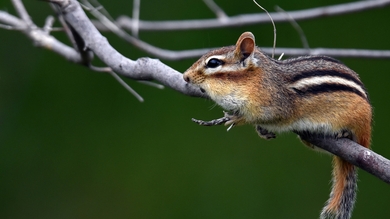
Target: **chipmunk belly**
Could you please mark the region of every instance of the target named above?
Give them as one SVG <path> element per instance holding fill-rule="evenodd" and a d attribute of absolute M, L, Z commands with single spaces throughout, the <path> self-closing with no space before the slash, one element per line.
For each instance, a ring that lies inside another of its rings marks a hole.
<path fill-rule="evenodd" d="M 257 124 L 264 128 L 270 131 L 275 132 L 279 132 L 298 131 L 308 131 L 321 133 L 328 134 L 334 133 L 334 130 L 331 124 L 325 121 L 323 122 L 314 122 L 309 118 L 301 118 L 301 119 L 282 124 L 278 123 L 279 124 Z"/>

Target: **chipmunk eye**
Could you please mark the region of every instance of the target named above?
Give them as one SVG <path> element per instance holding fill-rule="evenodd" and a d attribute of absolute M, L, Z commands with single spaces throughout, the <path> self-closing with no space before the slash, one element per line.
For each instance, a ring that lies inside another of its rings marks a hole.
<path fill-rule="evenodd" d="M 215 68 L 219 66 L 224 64 L 225 63 L 221 60 L 216 58 L 212 58 L 207 62 L 206 67 L 211 68 Z"/>

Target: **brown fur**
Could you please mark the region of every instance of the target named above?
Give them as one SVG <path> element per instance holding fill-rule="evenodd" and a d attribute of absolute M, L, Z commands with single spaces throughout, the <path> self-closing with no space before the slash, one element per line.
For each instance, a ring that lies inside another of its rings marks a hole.
<path fill-rule="evenodd" d="M 353 71 L 338 61 L 330 57 L 312 56 L 302 57 L 281 61 L 273 60 L 261 52 L 255 45 L 255 40 L 252 33 L 246 32 L 239 37 L 235 46 L 225 47 L 212 51 L 204 55 L 185 72 L 183 76 L 186 81 L 201 88 L 216 102 L 224 108 L 234 112 L 228 124 L 241 124 L 246 123 L 255 124 L 260 136 L 267 138 L 275 138 L 273 131 L 282 131 L 294 128 L 303 129 L 307 126 L 307 130 L 294 130 L 292 131 L 324 132 L 342 137 L 345 130 L 351 134 L 350 138 L 365 147 L 370 148 L 372 111 L 367 93 L 357 74 Z M 329 199 L 321 214 L 321 218 L 344 219 L 349 219 L 354 205 L 357 176 L 355 166 L 335 156 L 333 164 L 333 188 Z M 323 84 L 300 84 L 306 89 L 295 88 L 293 83 L 310 81 L 310 79 L 322 79 L 327 77 L 331 79 L 329 84 L 318 82 Z M 223 61 L 221 66 L 208 67 L 206 61 L 213 58 L 219 59 Z M 327 127 L 326 130 L 310 130 L 310 127 L 323 127 L 315 124 L 322 124 Z M 263 127 L 274 129 L 270 132 Z M 316 86 L 323 85 L 323 88 Z"/>

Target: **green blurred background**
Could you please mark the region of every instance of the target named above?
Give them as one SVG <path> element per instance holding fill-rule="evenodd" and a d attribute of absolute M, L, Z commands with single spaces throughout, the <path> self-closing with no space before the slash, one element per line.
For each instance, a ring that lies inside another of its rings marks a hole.
<path fill-rule="evenodd" d="M 173 218 L 264 218 L 315 219 L 328 197 L 330 185 L 331 157 L 316 153 L 303 146 L 293 133 L 284 134 L 271 141 L 261 140 L 250 126 L 237 127 L 226 133 L 226 127 L 201 127 L 189 121 L 193 117 L 206 120 L 220 117 L 223 112 L 210 101 L 185 96 L 168 88 L 160 90 L 125 79 L 147 100 L 141 104 L 109 75 L 96 73 L 67 61 L 50 51 L 34 47 L 32 42 L 19 32 L 0 29 L 0 218 L 132 218 L 136 219 Z M 307 37 L 311 47 L 390 49 L 390 7 L 358 13 L 299 22 Z M 375 122 L 373 136 L 373 149 L 386 157 L 390 157 L 389 123 L 390 61 L 386 60 L 354 59 L 340 59 L 359 73 L 370 94 L 375 113 Z M 140 37 L 153 45 L 174 50 L 233 45 L 241 33 L 248 30 L 254 32 L 259 47 L 272 45 L 272 26 L 268 24 L 223 29 L 169 32 L 141 32 Z M 379 218 L 390 218 L 390 190 L 388 185 L 364 171 L 360 171 L 359 192 L 353 219 Z M 171 20 L 209 18 L 215 17 L 201 0 L 173 1 L 141 0 L 141 18 L 148 20 Z M 340 1 L 297 1 L 282 0 L 260 3 L 271 12 L 276 4 L 286 10 L 294 10 L 340 3 Z M 278 47 L 301 47 L 299 36 L 289 23 L 277 23 Z M 218 4 L 230 15 L 261 12 L 251 1 L 226 1 L 218 0 Z M 27 9 L 36 23 L 42 26 L 47 15 L 54 14 L 46 3 L 38 1 L 24 1 Z M 150 55 L 140 51 L 109 33 L 105 33 L 111 44 L 127 57 L 134 59 Z M 132 1 L 100 1 L 113 17 L 132 12 Z M 162 61 L 183 73 L 196 59 L 177 61 Z M 0 0 L 0 9 L 15 13 L 10 1 Z M 56 37 L 67 41 L 63 33 L 55 33 Z"/>

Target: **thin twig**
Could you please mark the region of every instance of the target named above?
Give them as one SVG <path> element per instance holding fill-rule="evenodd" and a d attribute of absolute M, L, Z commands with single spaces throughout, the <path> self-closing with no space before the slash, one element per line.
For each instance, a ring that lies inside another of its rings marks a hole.
<path fill-rule="evenodd" d="M 128 34 L 128 33 L 121 29 L 113 22 L 98 10 L 90 10 L 91 14 L 97 18 L 97 19 L 114 33 L 123 39 L 132 44 L 140 49 L 145 51 L 159 58 L 171 60 L 177 60 L 189 58 L 198 57 L 209 51 L 209 49 L 189 50 L 176 52 L 176 51 L 167 50 L 156 47 L 147 43 Z M 87 1 L 83 1 L 86 6 L 90 8 L 94 7 Z"/>
<path fill-rule="evenodd" d="M 45 26 L 44 24 L 43 31 L 47 34 L 49 34 L 51 32 L 52 28 L 53 25 L 55 20 L 53 16 L 48 16 L 45 21 Z"/>
<path fill-rule="evenodd" d="M 277 35 L 276 31 L 276 27 L 272 17 L 268 11 L 258 3 L 256 2 L 258 1 L 254 0 L 252 1 L 260 8 L 264 11 L 265 11 L 269 18 L 273 26 L 274 37 L 273 38 L 273 49 L 272 56 L 270 57 L 274 58 L 276 45 L 276 39 Z"/>
<path fill-rule="evenodd" d="M 133 95 L 141 102 L 144 102 L 144 99 L 133 89 L 123 80 L 114 72 L 112 70 L 110 67 L 98 67 L 91 65 L 87 66 L 92 70 L 98 72 L 102 72 L 107 73 L 114 77 L 121 85 Z"/>
<path fill-rule="evenodd" d="M 27 11 L 24 6 L 24 5 L 21 0 L 12 0 L 12 2 L 16 11 L 21 19 L 29 26 L 33 26 L 33 22 Z"/>
<path fill-rule="evenodd" d="M 76 0 L 68 0 L 69 4 L 64 2 L 60 2 L 59 5 L 62 9 L 64 18 L 70 26 L 72 26 L 84 41 L 86 47 L 90 50 L 104 63 L 112 69 L 115 73 L 137 80 L 155 80 L 169 87 L 186 95 L 201 97 L 207 97 L 197 88 L 188 84 L 184 81 L 181 73 L 164 64 L 159 60 L 148 58 L 141 58 L 135 61 L 125 57 L 112 47 L 91 22 Z M 87 6 L 92 8 L 89 3 Z M 91 10 L 91 12 L 96 12 L 95 10 Z M 112 28 L 116 28 L 114 25 Z M 108 19 L 104 17 L 103 19 Z"/>
<path fill-rule="evenodd" d="M 216 48 L 209 48 L 195 49 L 176 51 L 159 48 L 145 42 L 130 35 L 118 26 L 103 14 L 96 10 L 91 10 L 91 13 L 103 24 L 114 33 L 123 39 L 144 51 L 158 58 L 169 60 L 180 60 L 199 57 L 211 50 Z M 390 58 L 390 50 L 376 50 L 354 49 L 350 49 L 314 48 L 309 50 L 306 48 L 273 48 L 263 47 L 261 48 L 265 53 L 279 55 L 284 54 L 288 56 L 317 55 L 322 55 L 336 57 L 370 58 L 381 58 L 386 59 Z M 273 13 L 273 16 L 283 16 L 284 19 L 291 20 L 292 16 L 286 18 L 286 15 L 281 13 Z M 276 39 L 274 37 L 274 45 Z M 287 12 L 291 15 L 292 12 Z M 91 4 L 89 7 L 93 7 Z"/>
<path fill-rule="evenodd" d="M 13 26 L 14 30 L 18 30 L 22 32 L 32 40 L 36 46 L 48 49 L 53 51 L 70 61 L 76 63 L 80 63 L 81 61 L 80 56 L 77 51 L 70 47 L 64 44 L 53 37 L 47 34 L 43 31 L 38 28 L 33 24 L 26 24 L 26 22 L 4 11 L 0 11 L 0 20 L 4 25 L 8 25 Z"/>
<path fill-rule="evenodd" d="M 157 31 L 180 30 L 209 29 L 223 28 L 230 27 L 245 26 L 270 22 L 268 16 L 263 13 L 258 13 L 256 14 L 243 14 L 229 17 L 228 22 L 222 22 L 218 19 L 204 19 L 169 21 L 151 21 L 139 20 L 139 31 Z M 328 6 L 307 9 L 292 11 L 288 11 L 288 13 L 295 21 L 312 19 L 315 18 L 333 16 L 358 12 L 386 6 L 390 4 L 390 0 L 373 0 L 371 1 L 359 1 Z M 126 16 L 119 16 L 115 23 L 120 27 L 129 30 L 130 30 L 134 24 L 133 20 Z M 278 12 L 270 13 L 275 23 L 276 22 L 287 22 L 290 20 L 286 16 Z M 93 22 L 101 31 L 108 30 L 107 28 L 99 24 L 99 22 Z"/>
<path fill-rule="evenodd" d="M 347 49 L 325 48 L 313 48 L 308 51 L 306 49 L 298 48 L 276 48 L 275 53 L 277 55 L 284 53 L 289 56 L 314 55 L 323 55 L 335 57 L 365 58 L 380 59 L 390 59 L 390 50 L 379 50 L 357 49 Z M 190 58 L 199 57 L 214 48 L 209 48 L 175 51 L 160 49 L 135 38 L 128 41 L 135 40 L 141 49 L 157 57 L 168 60 L 181 60 Z M 80 63 L 80 56 L 76 51 L 60 42 L 51 36 L 37 35 L 32 35 L 27 32 L 26 34 L 30 36 L 34 41 L 39 39 L 42 43 L 46 42 L 44 47 L 48 48 L 62 56 L 68 60 L 76 63 Z M 26 30 L 26 24 L 20 19 L 4 11 L 0 11 L 0 22 L 13 28 L 13 30 Z M 272 48 L 262 47 L 261 49 L 268 54 L 272 54 Z M 119 28 L 115 25 L 111 27 Z"/>
<path fill-rule="evenodd" d="M 275 6 L 275 9 L 279 12 L 283 13 L 289 20 L 289 21 L 294 28 L 298 33 L 300 37 L 303 47 L 308 50 L 310 49 L 308 41 L 305 35 L 303 30 L 300 26 L 285 10 L 278 6 Z"/>
<path fill-rule="evenodd" d="M 140 95 L 133 89 L 123 80 L 114 72 L 112 70 L 110 67 L 97 67 L 91 64 L 87 66 L 92 70 L 96 72 L 99 72 L 108 73 L 112 76 L 127 90 L 133 95 L 141 102 L 144 102 L 144 100 L 141 95 Z M 139 80 L 138 82 L 155 88 L 160 89 L 164 89 L 164 87 L 163 85 L 152 82 L 151 81 Z"/>
<path fill-rule="evenodd" d="M 163 85 L 149 81 L 139 80 L 138 82 L 142 84 L 143 84 L 159 89 L 164 89 L 165 87 Z"/>
<path fill-rule="evenodd" d="M 139 26 L 140 7 L 140 0 L 133 0 L 133 14 L 132 12 L 134 24 L 131 30 L 134 37 L 138 38 Z"/>
<path fill-rule="evenodd" d="M 0 28 L 8 30 L 21 30 L 19 29 L 18 29 L 12 26 L 8 25 L 0 24 Z"/>
<path fill-rule="evenodd" d="M 207 6 L 208 6 L 210 10 L 214 12 L 217 18 L 222 22 L 227 22 L 227 21 L 229 18 L 223 10 L 212 0 L 203 0 Z"/>
<path fill-rule="evenodd" d="M 162 59 L 171 60 L 179 60 L 198 57 L 215 48 L 190 49 L 190 50 L 175 51 L 163 49 L 156 47 L 145 42 L 139 39 L 133 37 L 128 34 L 114 23 L 102 14 L 96 11 L 92 14 L 103 24 L 107 26 L 110 30 L 128 42 L 145 51 L 150 54 Z M 390 58 L 390 50 L 375 50 L 353 49 L 343 49 L 321 48 L 313 48 L 309 50 L 302 48 L 275 48 L 275 55 L 279 55 L 283 53 L 289 56 L 314 55 L 323 55 L 335 57 L 343 57 L 366 58 L 381 58 L 386 59 Z M 265 47 L 261 49 L 268 54 L 272 54 L 274 49 L 272 48 Z"/>
<path fill-rule="evenodd" d="M 62 26 L 66 35 L 68 38 L 68 39 L 72 45 L 74 49 L 78 51 L 78 45 L 74 36 L 71 29 L 65 21 L 61 12 L 57 4 L 51 3 L 50 5 L 51 7 L 56 13 L 58 20 Z M 81 59 L 81 56 L 80 57 Z"/>
<path fill-rule="evenodd" d="M 284 48 L 280 47 L 276 49 L 276 54 L 280 54 L 285 53 L 285 55 L 291 56 L 314 55 L 322 55 L 334 57 L 364 58 L 373 59 L 390 59 L 390 50 L 380 50 L 358 49 L 350 49 L 328 48 L 312 48 L 309 50 L 302 48 Z M 271 53 L 271 48 L 263 48 L 261 49 L 267 53 Z"/>
<path fill-rule="evenodd" d="M 111 76 L 112 76 L 125 88 L 141 102 L 144 102 L 144 99 L 133 89 L 117 75 L 115 72 L 112 71 L 108 72 Z"/>
<path fill-rule="evenodd" d="M 88 67 L 89 68 L 94 71 L 96 72 L 100 72 L 107 73 L 112 72 L 112 69 L 109 67 L 98 67 L 91 64 L 89 64 Z"/>

